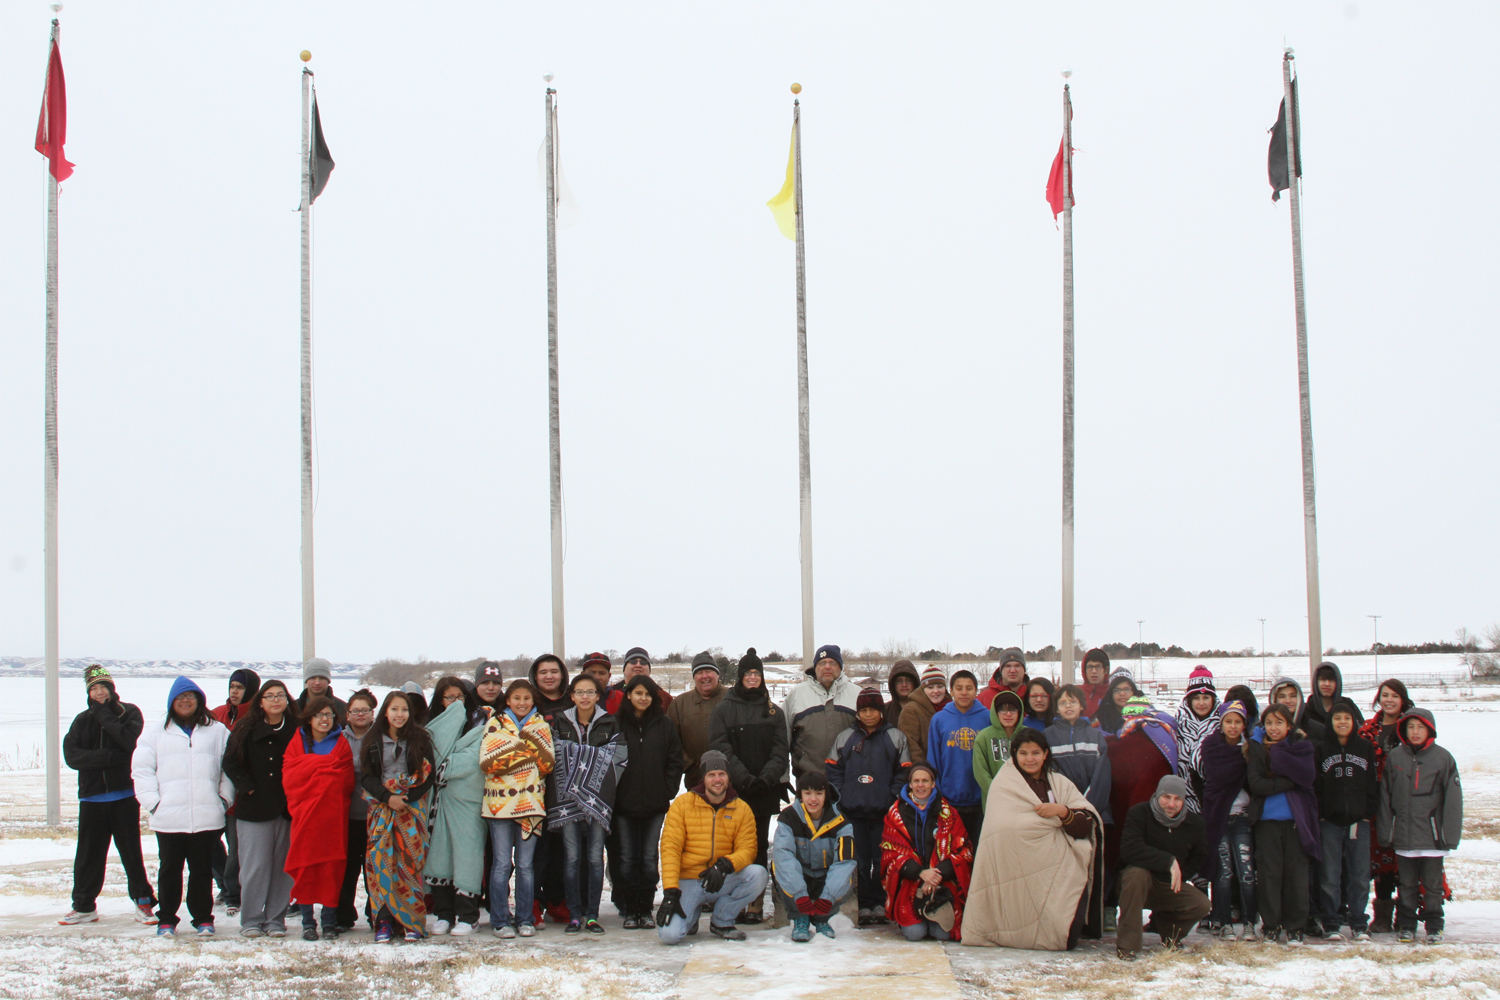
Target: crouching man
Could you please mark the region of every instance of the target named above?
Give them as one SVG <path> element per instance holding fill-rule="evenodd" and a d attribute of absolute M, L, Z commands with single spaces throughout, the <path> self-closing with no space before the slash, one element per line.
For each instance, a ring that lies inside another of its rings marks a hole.
<path fill-rule="evenodd" d="M 1185 808 L 1186 784 L 1179 776 L 1164 775 L 1150 799 L 1132 806 L 1126 815 L 1119 854 L 1120 902 L 1118 925 L 1118 952 L 1120 959 L 1133 960 L 1141 949 L 1143 909 L 1152 909 L 1152 929 L 1160 935 L 1164 948 L 1176 948 L 1192 927 L 1210 912 L 1210 900 L 1188 880 L 1204 870 L 1208 857 L 1202 818 Z"/>
<path fill-rule="evenodd" d="M 789 914 L 793 916 L 792 941 L 809 942 L 814 931 L 833 939 L 835 935 L 828 921 L 851 891 L 856 869 L 853 827 L 837 807 L 837 792 L 831 789 L 824 775 L 809 771 L 798 778 L 799 801 L 782 810 L 777 831 L 769 854 L 776 887 Z"/>
<path fill-rule="evenodd" d="M 735 916 L 763 894 L 769 877 L 765 868 L 753 863 L 757 852 L 756 820 L 749 806 L 737 796 L 730 783 L 726 755 L 710 749 L 700 757 L 701 783 L 673 800 L 665 819 L 661 836 L 660 855 L 664 893 L 656 919 L 659 938 L 666 944 L 678 944 L 687 934 L 695 932 L 702 908 L 711 909 L 710 930 L 715 936 L 727 940 L 745 940 L 746 934 L 735 927 Z"/>

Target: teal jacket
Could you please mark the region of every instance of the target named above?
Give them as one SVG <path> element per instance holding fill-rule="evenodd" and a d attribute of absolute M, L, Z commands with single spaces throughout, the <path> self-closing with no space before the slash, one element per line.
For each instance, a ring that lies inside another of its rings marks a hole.
<path fill-rule="evenodd" d="M 424 871 L 425 879 L 431 884 L 453 885 L 466 895 L 479 896 L 485 879 L 484 864 L 486 830 L 481 813 L 485 777 L 479 766 L 484 725 L 463 732 L 468 715 L 464 702 L 460 700 L 450 705 L 427 726 L 437 763 L 434 812 L 431 821 L 431 836 Z"/>

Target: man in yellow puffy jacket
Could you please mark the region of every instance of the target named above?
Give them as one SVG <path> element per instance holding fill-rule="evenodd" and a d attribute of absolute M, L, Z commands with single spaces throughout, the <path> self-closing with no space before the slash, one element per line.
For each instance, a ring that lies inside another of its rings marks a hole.
<path fill-rule="evenodd" d="M 655 919 L 661 942 L 675 945 L 696 928 L 702 908 L 711 909 L 710 931 L 723 940 L 745 940 L 746 934 L 735 927 L 735 916 L 750 903 L 761 899 L 768 881 L 767 869 L 754 863 L 758 846 L 754 815 L 748 804 L 738 797 L 730 783 L 725 754 L 710 749 L 700 758 L 701 784 L 674 799 L 665 818 L 661 836 L 660 854 L 664 897 Z"/>

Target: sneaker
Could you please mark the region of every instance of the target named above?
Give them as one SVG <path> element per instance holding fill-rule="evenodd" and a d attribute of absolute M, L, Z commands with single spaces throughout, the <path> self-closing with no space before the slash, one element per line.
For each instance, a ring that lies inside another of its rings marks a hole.
<path fill-rule="evenodd" d="M 504 940 L 510 940 L 516 938 L 516 929 L 509 924 L 503 924 L 493 930 L 494 937 Z"/>
<path fill-rule="evenodd" d="M 137 922 L 146 925 L 153 925 L 158 924 L 158 917 L 152 909 L 149 903 L 142 903 L 136 905 L 132 914 L 133 919 Z"/>
<path fill-rule="evenodd" d="M 1212 922 L 1209 918 L 1205 918 L 1200 921 L 1197 928 L 1198 932 L 1207 935 L 1212 935 L 1215 930 Z"/>
<path fill-rule="evenodd" d="M 603 935 L 605 930 L 597 919 L 589 919 L 584 922 L 584 929 L 589 933 L 596 935 Z"/>
<path fill-rule="evenodd" d="M 176 933 L 175 925 L 162 923 L 157 925 L 157 936 L 168 936 L 175 937 Z"/>
<path fill-rule="evenodd" d="M 872 919 L 878 923 L 886 923 L 888 919 L 884 904 L 875 906 L 872 910 Z"/>
<path fill-rule="evenodd" d="M 1287 947 L 1297 948 L 1304 945 L 1304 931 L 1289 931 L 1286 935 L 1286 939 L 1285 943 Z"/>
<path fill-rule="evenodd" d="M 1435 932 L 1429 931 L 1426 936 L 1425 943 L 1428 945 L 1440 945 L 1444 943 L 1444 932 L 1440 930 Z"/>
<path fill-rule="evenodd" d="M 656 926 L 653 915 L 649 913 L 641 914 L 637 919 L 637 927 L 640 929 L 655 929 Z"/>
<path fill-rule="evenodd" d="M 523 922 L 518 928 L 519 937 L 528 938 L 534 936 L 536 932 L 536 927 L 532 924 Z"/>
<path fill-rule="evenodd" d="M 628 914 L 623 917 L 622 927 L 626 930 L 633 930 L 639 928 L 639 918 L 633 914 Z"/>
<path fill-rule="evenodd" d="M 1117 948 L 1117 958 L 1122 961 L 1129 962 L 1137 961 L 1138 953 Z"/>
<path fill-rule="evenodd" d="M 759 909 L 754 909 L 745 911 L 738 915 L 735 922 L 738 924 L 757 925 L 763 923 L 764 919 L 762 914 Z"/>
<path fill-rule="evenodd" d="M 407 942 L 418 942 L 423 940 L 425 936 L 424 931 L 413 928 L 405 931 L 404 938 Z"/>
<path fill-rule="evenodd" d="M 747 939 L 747 935 L 742 931 L 732 925 L 725 927 L 716 926 L 711 921 L 710 926 L 710 933 L 721 939 L 729 941 L 743 941 Z"/>
<path fill-rule="evenodd" d="M 439 918 L 432 923 L 428 929 L 433 936 L 440 936 L 449 934 L 452 926 L 449 921 Z"/>
<path fill-rule="evenodd" d="M 569 920 L 565 929 L 565 934 L 578 934 L 582 929 L 582 923 L 577 920 Z"/>
<path fill-rule="evenodd" d="M 1277 943 L 1281 935 L 1281 929 L 1278 927 L 1265 927 L 1263 924 L 1259 940 L 1263 943 L 1268 944 L 1273 944 Z"/>
<path fill-rule="evenodd" d="M 285 938 L 287 933 L 287 929 L 283 926 L 278 927 L 272 927 L 267 931 L 267 935 L 272 938 Z"/>
<path fill-rule="evenodd" d="M 375 935 L 375 942 L 379 944 L 391 942 L 394 933 L 391 925 L 387 923 L 381 923 L 377 929 Z"/>
<path fill-rule="evenodd" d="M 321 940 L 319 930 L 315 927 L 305 927 L 302 932 L 302 940 L 310 942 Z"/>
<path fill-rule="evenodd" d="M 1104 932 L 1114 932 L 1118 930 L 1117 923 L 1117 908 L 1111 907 L 1105 907 L 1103 913 L 1103 923 L 1102 927 Z"/>
<path fill-rule="evenodd" d="M 240 907 L 238 904 L 230 904 L 226 906 L 226 915 L 231 917 L 235 916 L 239 913 Z"/>
<path fill-rule="evenodd" d="M 867 926 L 873 923 L 873 910 L 870 908 L 860 908 L 858 911 L 857 926 Z"/>
<path fill-rule="evenodd" d="M 475 929 L 472 924 L 462 921 L 455 921 L 449 932 L 451 936 L 469 936 L 473 934 Z"/>
<path fill-rule="evenodd" d="M 216 932 L 214 924 L 210 923 L 199 924 L 195 929 L 197 936 L 201 938 L 214 936 Z"/>
<path fill-rule="evenodd" d="M 812 935 L 809 916 L 799 913 L 794 919 L 791 940 L 798 943 L 810 942 Z"/>
<path fill-rule="evenodd" d="M 1372 938 L 1369 932 L 1365 930 L 1362 930 L 1353 932 L 1353 941 L 1357 943 L 1367 943 L 1372 941 Z"/>
<path fill-rule="evenodd" d="M 834 939 L 836 935 L 827 918 L 813 921 L 812 926 L 815 933 Z"/>
<path fill-rule="evenodd" d="M 343 929 L 335 925 L 336 926 L 325 926 L 322 930 L 322 935 L 325 940 L 334 941 L 343 933 Z"/>
<path fill-rule="evenodd" d="M 75 910 L 71 910 L 56 922 L 61 925 L 74 925 L 98 921 L 98 911 L 80 912 Z"/>
<path fill-rule="evenodd" d="M 1397 932 L 1397 939 L 1399 943 L 1408 944 L 1415 943 L 1415 934 L 1414 930 L 1402 929 Z"/>
<path fill-rule="evenodd" d="M 240 931 L 240 936 L 249 939 L 259 938 L 264 936 L 264 932 L 258 927 L 242 927 Z"/>
<path fill-rule="evenodd" d="M 1217 930 L 1217 936 L 1222 940 L 1232 942 L 1238 940 L 1233 923 L 1225 923 Z"/>
<path fill-rule="evenodd" d="M 1344 937 L 1337 928 L 1328 930 L 1323 939 L 1330 942 L 1341 942 L 1345 940 Z"/>

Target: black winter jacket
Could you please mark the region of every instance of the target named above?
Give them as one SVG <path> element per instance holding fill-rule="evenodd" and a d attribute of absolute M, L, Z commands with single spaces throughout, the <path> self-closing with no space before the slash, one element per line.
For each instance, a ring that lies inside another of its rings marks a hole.
<path fill-rule="evenodd" d="M 1190 813 L 1174 828 L 1168 828 L 1155 817 L 1150 800 L 1133 805 L 1126 814 L 1118 860 L 1119 867 L 1134 866 L 1148 870 L 1159 880 L 1170 881 L 1170 871 L 1173 860 L 1178 862 L 1184 882 L 1205 871 L 1208 861 L 1204 824 L 1200 815 Z"/>
<path fill-rule="evenodd" d="M 836 739 L 827 762 L 826 777 L 838 794 L 841 813 L 853 819 L 878 819 L 884 816 L 905 784 L 911 763 L 905 735 L 882 720 L 875 731 L 867 734 L 861 724 L 846 730 Z"/>
<path fill-rule="evenodd" d="M 264 822 L 290 817 L 282 781 L 284 752 L 299 728 L 289 712 L 276 729 L 263 720 L 256 723 L 242 747 L 234 747 L 234 735 L 223 761 L 223 770 L 235 785 L 237 792 L 234 807 L 236 821 Z"/>
<path fill-rule="evenodd" d="M 1317 769 L 1314 788 L 1319 804 L 1320 820 L 1345 826 L 1373 817 L 1378 806 L 1379 787 L 1373 744 L 1356 734 L 1350 734 L 1347 744 L 1341 746 L 1336 735 L 1331 732 L 1315 745 L 1315 761 Z"/>
<path fill-rule="evenodd" d="M 633 708 L 627 703 L 616 718 L 621 735 L 628 749 L 628 764 L 617 785 L 615 796 L 615 813 L 626 816 L 643 817 L 665 814 L 676 794 L 685 766 L 683 750 L 676 726 L 660 711 L 651 712 L 643 722 L 637 719 Z"/>
<path fill-rule="evenodd" d="M 733 787 L 756 814 L 777 813 L 782 799 L 782 786 L 788 771 L 788 731 L 782 708 L 774 704 L 768 697 L 758 698 L 738 685 L 729 691 L 715 708 L 710 722 L 709 747 L 724 753 L 728 759 L 728 769 Z"/>
<path fill-rule="evenodd" d="M 121 702 L 113 695 L 110 701 L 101 705 L 90 700 L 85 711 L 76 716 L 63 740 L 63 753 L 66 764 L 78 772 L 79 799 L 133 788 L 131 765 L 134 748 L 143 728 L 143 715 L 135 705 Z"/>

